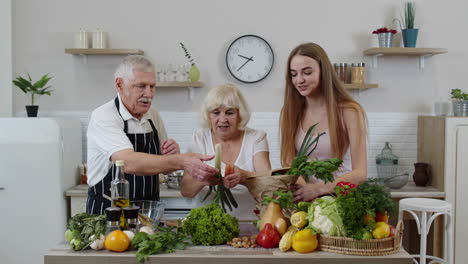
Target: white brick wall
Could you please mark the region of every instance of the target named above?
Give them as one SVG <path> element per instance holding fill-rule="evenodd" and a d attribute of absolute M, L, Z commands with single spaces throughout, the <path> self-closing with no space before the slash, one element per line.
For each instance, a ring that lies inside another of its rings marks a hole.
<path fill-rule="evenodd" d="M 414 171 L 413 165 L 416 161 L 417 157 L 417 113 L 402 113 L 375 112 L 371 113 L 367 113 L 369 130 L 368 161 L 368 167 L 369 177 L 375 177 L 377 174 L 375 163 L 375 158 L 381 151 L 386 141 L 390 142 L 393 149 L 393 153 L 399 157 L 399 171 L 404 172 L 408 172 L 411 176 Z M 169 137 L 175 139 L 180 145 L 182 151 L 185 151 L 190 141 L 193 130 L 199 127 L 198 113 L 194 112 L 161 112 Z M 275 112 L 254 112 L 248 125 L 250 127 L 263 130 L 267 133 L 270 146 L 270 157 L 273 168 L 280 168 L 279 155 L 279 138 L 278 123 L 279 113 Z M 89 117 L 89 113 L 85 112 L 55 112 L 51 113 L 42 113 L 41 116 L 72 116 L 79 117 L 83 125 L 83 160 L 86 160 L 86 131 Z"/>

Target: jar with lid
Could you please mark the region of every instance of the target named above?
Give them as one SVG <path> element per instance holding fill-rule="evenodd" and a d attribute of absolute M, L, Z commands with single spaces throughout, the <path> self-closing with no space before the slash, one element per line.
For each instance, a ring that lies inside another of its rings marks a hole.
<path fill-rule="evenodd" d="M 347 71 L 348 73 L 347 68 L 348 64 L 346 63 L 340 63 L 340 73 L 339 77 L 342 82 L 345 83 L 347 82 Z"/>
<path fill-rule="evenodd" d="M 351 83 L 365 83 L 365 74 L 364 70 L 365 64 L 363 63 L 352 63 L 351 74 Z"/>
<path fill-rule="evenodd" d="M 107 234 L 115 230 L 120 230 L 120 225 L 121 209 L 118 207 L 109 207 L 105 209 L 106 219 L 107 217 L 106 226 L 106 234 Z"/>
<path fill-rule="evenodd" d="M 129 206 L 131 207 L 127 207 L 123 208 L 125 219 L 125 229 L 128 230 L 132 231 L 135 235 L 137 233 L 139 229 L 138 226 L 138 219 L 139 207 L 137 206 Z"/>

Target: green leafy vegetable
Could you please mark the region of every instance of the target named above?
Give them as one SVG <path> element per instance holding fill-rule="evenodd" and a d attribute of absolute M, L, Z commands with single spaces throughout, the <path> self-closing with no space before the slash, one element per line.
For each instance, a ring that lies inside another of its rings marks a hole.
<path fill-rule="evenodd" d="M 222 208 L 216 203 L 212 203 L 212 204 L 202 207 L 192 209 L 183 224 L 184 233 L 191 235 L 191 240 L 193 244 L 198 245 L 202 244 L 205 245 L 214 245 L 223 244 L 235 237 L 239 235 L 239 227 L 238 220 L 234 217 L 224 212 Z"/>
<path fill-rule="evenodd" d="M 346 232 L 343 223 L 335 198 L 331 196 L 324 196 L 317 199 L 309 206 L 307 213 L 307 218 L 309 223 L 308 228 L 309 228 L 320 234 L 326 234 L 334 236 L 345 236 Z"/>
<path fill-rule="evenodd" d="M 152 235 L 142 232 L 138 232 L 135 236 L 132 241 L 132 247 L 137 249 L 136 257 L 139 262 L 143 262 L 147 260 L 150 255 L 162 253 L 170 253 L 176 250 L 183 250 L 189 244 L 186 242 L 187 238 L 182 229 L 178 226 L 175 232 L 172 230 L 176 227 L 158 227 L 159 231 Z"/>
<path fill-rule="evenodd" d="M 348 194 L 338 196 L 336 200 L 338 205 L 339 210 L 346 232 L 346 236 L 357 239 L 362 239 L 365 231 L 372 231 L 374 222 L 372 221 L 367 225 L 364 220 L 364 215 L 375 216 L 376 212 L 387 212 L 391 215 L 394 214 L 395 208 L 394 203 L 385 187 L 374 180 L 368 180 L 357 187 L 349 190 Z"/>
<path fill-rule="evenodd" d="M 337 170 L 341 165 L 343 161 L 338 158 L 333 158 L 321 161 L 317 159 L 308 162 L 306 161 L 298 165 L 298 167 L 292 168 L 287 173 L 293 175 L 298 175 L 303 176 L 306 182 L 309 182 L 309 177 L 314 176 L 315 178 L 323 180 L 325 183 L 334 181 L 334 177 L 333 172 Z"/>
<path fill-rule="evenodd" d="M 81 214 L 77 214 L 70 219 L 67 226 L 68 230 L 67 229 L 66 233 L 69 240 L 71 238 L 70 242 L 70 246 L 73 250 L 77 251 L 82 250 L 88 248 L 93 241 L 91 240 L 91 236 L 100 237 L 101 234 L 105 235 L 106 229 L 106 219 L 105 215 L 96 215 L 84 213 L 79 213 Z"/>
<path fill-rule="evenodd" d="M 334 158 L 322 161 L 318 160 L 307 161 L 308 157 L 311 155 L 318 145 L 319 139 L 325 132 L 319 133 L 313 140 L 312 138 L 313 132 L 318 124 L 318 122 L 309 128 L 305 136 L 297 155 L 293 160 L 291 166 L 291 167 L 286 174 L 293 175 L 303 176 L 305 181 L 309 183 L 309 177 L 314 176 L 318 179 L 322 179 L 325 183 L 334 181 L 334 177 L 333 172 L 337 170 L 342 164 L 342 159 Z"/>
<path fill-rule="evenodd" d="M 268 196 L 263 197 L 262 203 L 263 205 L 267 205 L 271 202 L 273 202 L 278 204 L 284 209 L 292 208 L 293 209 L 298 209 L 297 205 L 293 202 L 293 195 L 292 191 L 284 191 L 278 190 L 280 191 L 275 191 L 273 194 L 275 198 Z"/>

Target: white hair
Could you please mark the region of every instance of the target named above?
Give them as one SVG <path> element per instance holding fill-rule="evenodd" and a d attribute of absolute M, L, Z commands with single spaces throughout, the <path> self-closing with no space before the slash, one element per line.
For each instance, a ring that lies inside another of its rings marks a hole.
<path fill-rule="evenodd" d="M 134 71 L 145 72 L 155 72 L 155 67 L 153 63 L 149 59 L 144 56 L 138 55 L 129 55 L 123 59 L 123 60 L 118 66 L 114 74 L 115 79 L 120 78 L 124 79 L 125 81 L 129 81 L 134 79 Z"/>
<path fill-rule="evenodd" d="M 224 104 L 226 107 L 238 109 L 240 117 L 239 129 L 244 130 L 246 126 L 250 119 L 250 113 L 249 108 L 243 96 L 240 91 L 235 85 L 231 84 L 225 84 L 216 87 L 210 90 L 207 95 L 203 103 L 200 111 L 201 115 L 201 126 L 207 128 L 211 128 L 210 118 L 209 116 L 210 112 Z"/>

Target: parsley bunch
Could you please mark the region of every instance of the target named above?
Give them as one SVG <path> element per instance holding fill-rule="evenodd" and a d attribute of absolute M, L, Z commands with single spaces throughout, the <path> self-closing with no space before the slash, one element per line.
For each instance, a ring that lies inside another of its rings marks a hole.
<path fill-rule="evenodd" d="M 336 200 L 339 210 L 346 232 L 346 236 L 356 239 L 362 239 L 363 235 L 366 230 L 371 232 L 375 222 L 373 222 L 366 224 L 364 220 L 364 216 L 367 215 L 375 217 L 376 212 L 387 212 L 391 215 L 393 215 L 395 210 L 395 205 L 389 193 L 384 186 L 380 184 L 374 179 L 372 180 L 368 180 L 357 187 L 349 190 L 349 192 L 345 195 L 338 195 Z"/>
<path fill-rule="evenodd" d="M 177 250 L 183 250 L 187 245 L 186 239 L 187 239 L 186 235 L 183 233 L 182 228 L 178 227 L 175 232 L 173 231 L 174 227 L 158 227 L 158 232 L 152 235 L 142 232 L 138 232 L 133 239 L 131 243 L 132 247 L 137 249 L 136 257 L 139 262 L 143 262 L 147 260 L 149 255 L 161 253 L 171 253 Z"/>
<path fill-rule="evenodd" d="M 73 250 L 78 251 L 88 248 L 93 241 L 90 240 L 91 236 L 100 237 L 101 234 L 105 234 L 106 230 L 106 215 L 97 215 L 84 213 L 80 213 L 73 216 L 69 221 L 67 225 L 68 230 L 72 231 L 72 238 L 70 242 L 70 246 Z"/>

